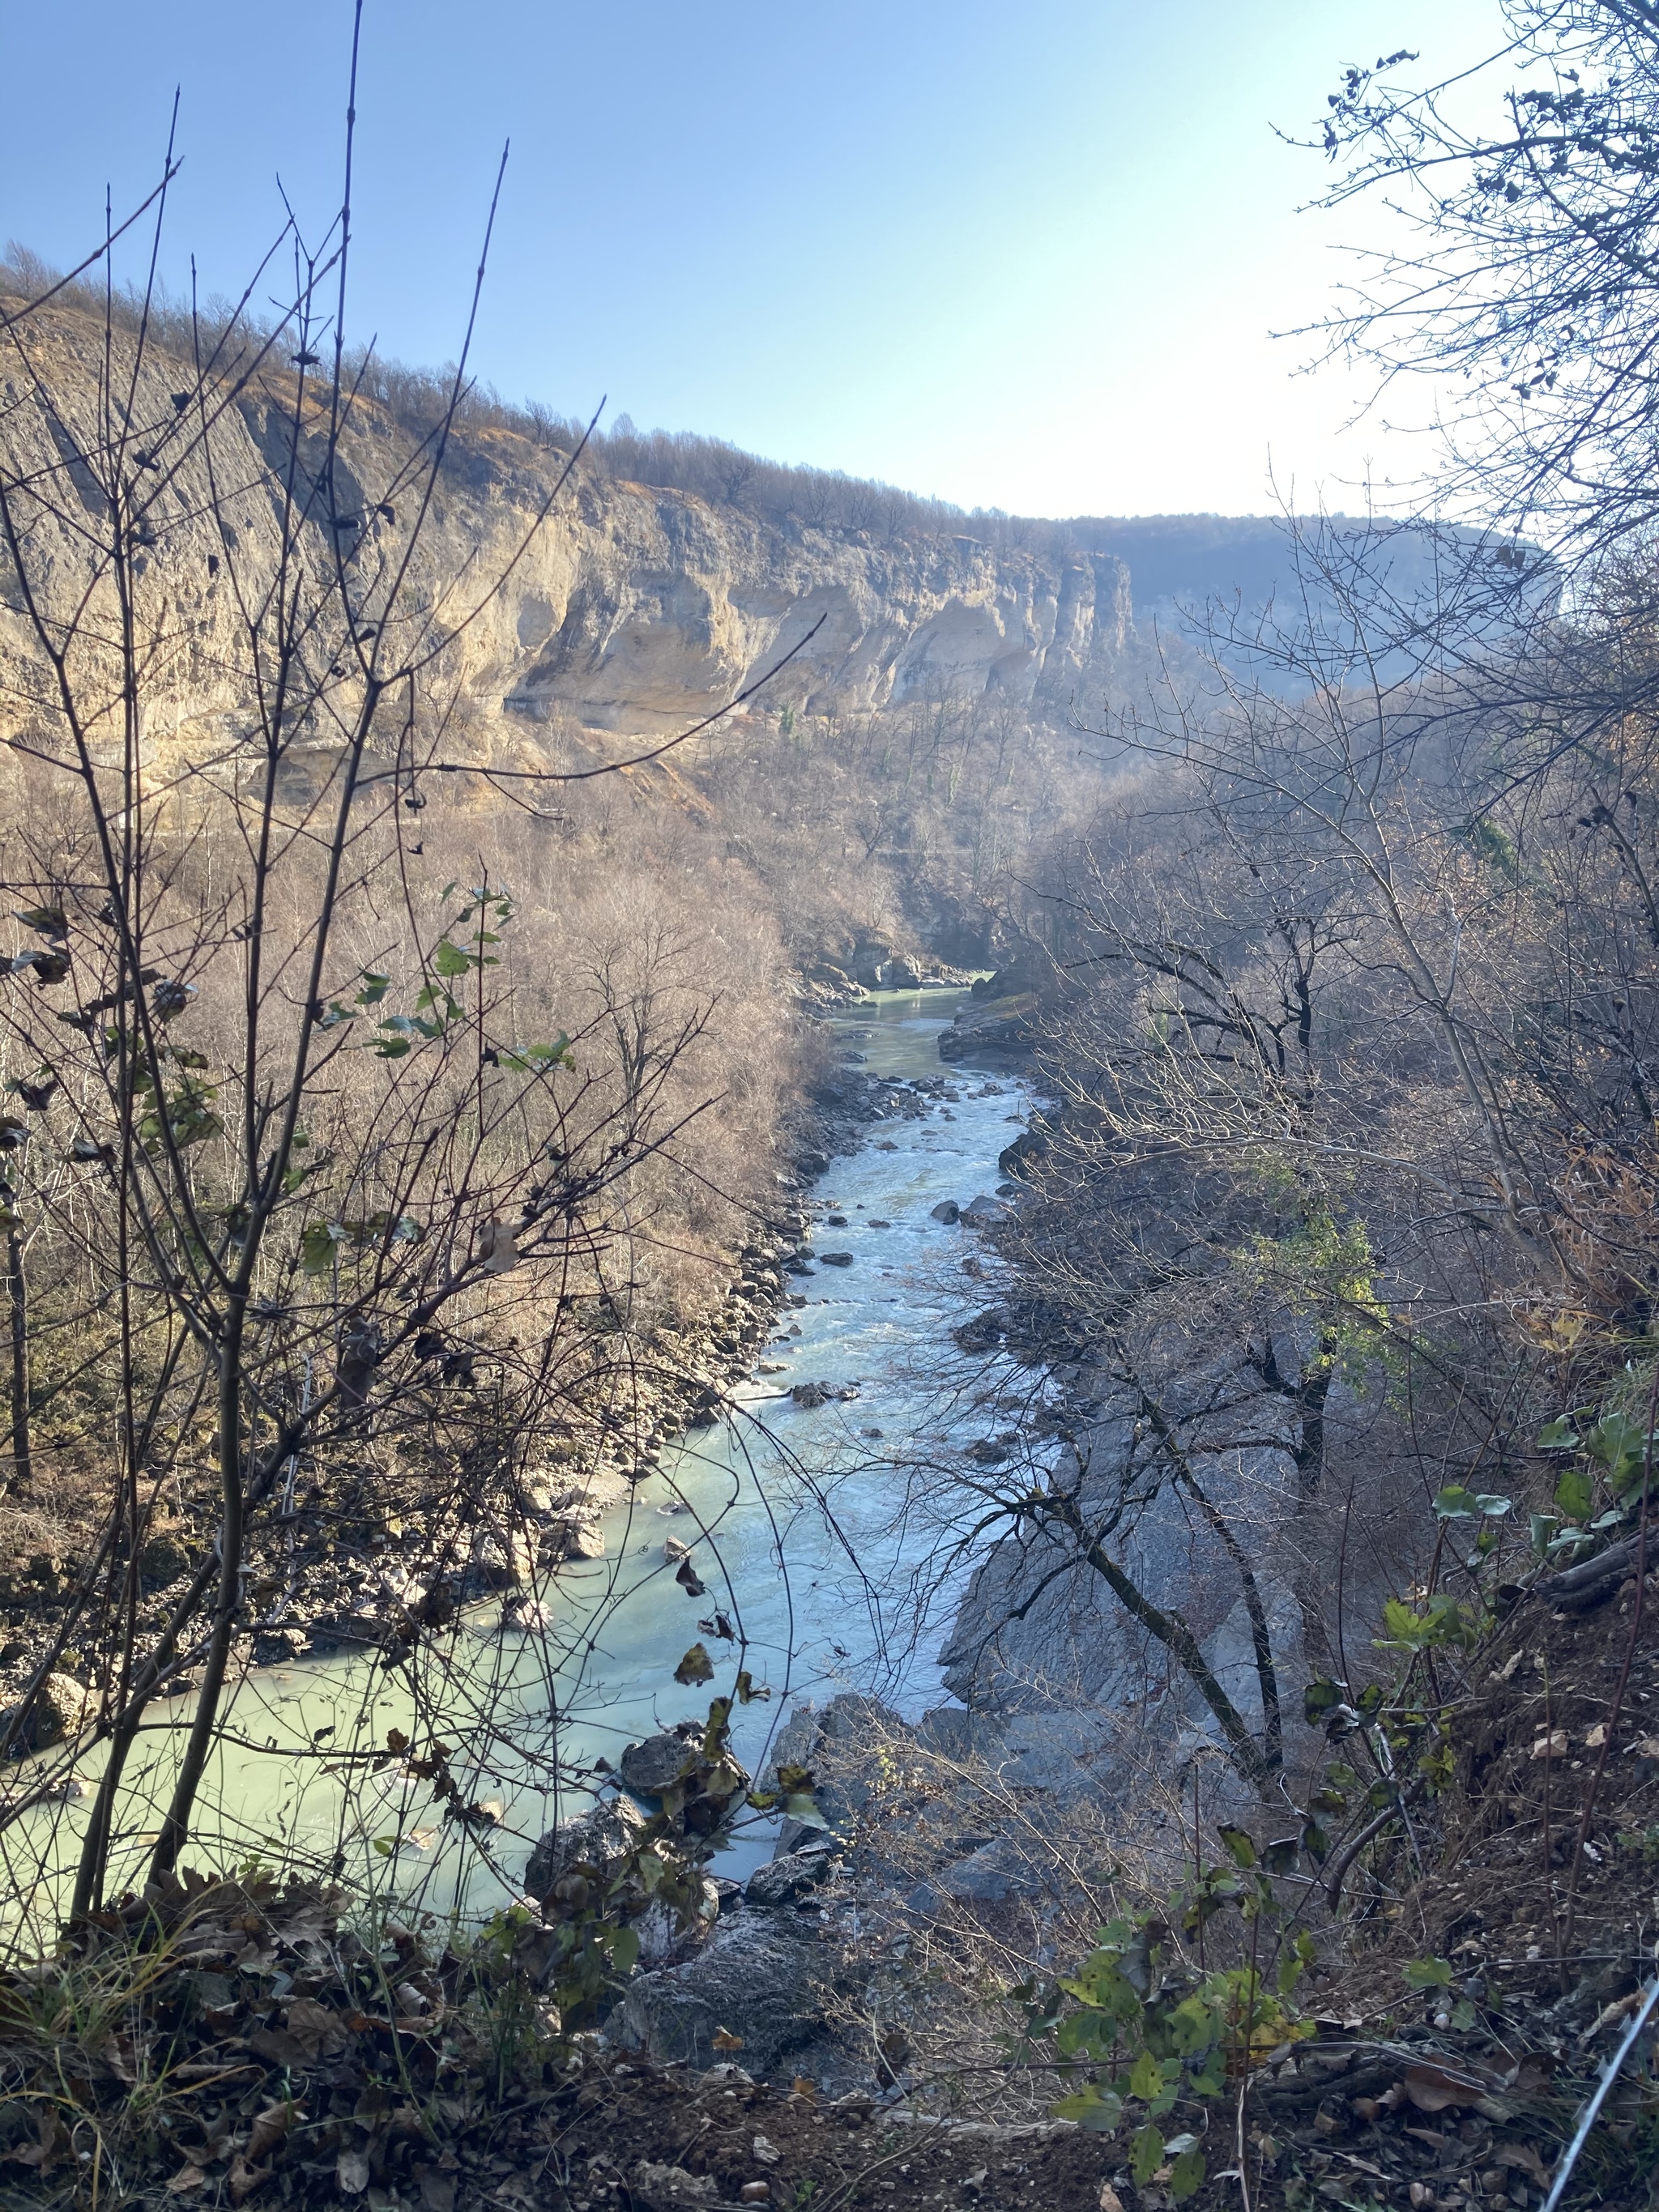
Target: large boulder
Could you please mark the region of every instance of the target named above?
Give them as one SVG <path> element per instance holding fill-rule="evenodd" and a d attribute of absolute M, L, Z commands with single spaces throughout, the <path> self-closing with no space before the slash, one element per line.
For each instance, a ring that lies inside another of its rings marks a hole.
<path fill-rule="evenodd" d="M 823 2031 L 825 1993 L 830 1981 L 827 1954 L 818 1941 L 815 1919 L 788 1908 L 775 1911 L 746 1908 L 719 1923 L 699 1953 L 689 1961 L 637 1975 L 605 2023 L 607 2038 L 663 2063 L 683 2063 L 705 2069 L 732 2048 L 728 2041 L 716 2048 L 715 2035 L 739 2038 L 743 2066 L 756 2076 L 769 2073 L 788 2053 L 811 2041 Z"/>
<path fill-rule="evenodd" d="M 33 1701 L 26 1723 L 13 1741 L 13 1752 L 21 1756 L 76 1739 L 88 1725 L 94 1702 L 92 1693 L 69 1674 L 55 1671 L 48 1674 Z M 17 1706 L 0 1711 L 0 1737 L 9 1731 L 17 1717 Z"/>
<path fill-rule="evenodd" d="M 603 1800 L 582 1815 L 544 1833 L 533 1849 L 522 1880 L 526 1893 L 538 1900 L 550 1899 L 561 1879 L 582 1870 L 606 1880 L 639 1844 L 647 1823 L 645 1815 L 629 1796 L 616 1796 Z"/>
<path fill-rule="evenodd" d="M 623 1752 L 618 1771 L 624 1788 L 640 1796 L 658 1797 L 696 1765 L 704 1730 L 696 1723 L 687 1723 L 629 1746 Z"/>

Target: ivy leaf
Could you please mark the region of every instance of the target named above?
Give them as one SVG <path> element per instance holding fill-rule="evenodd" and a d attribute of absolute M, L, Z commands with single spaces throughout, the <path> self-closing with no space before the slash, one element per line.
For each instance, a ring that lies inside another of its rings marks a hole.
<path fill-rule="evenodd" d="M 1256 1863 L 1256 1852 L 1253 1839 L 1244 1832 L 1237 1826 L 1223 1824 L 1218 1826 L 1218 1832 L 1225 1849 L 1236 1864 L 1241 1868 L 1249 1869 Z"/>
<path fill-rule="evenodd" d="M 355 1003 L 364 1007 L 380 1003 L 390 987 L 391 977 L 372 971 L 363 971 L 363 988 L 357 993 Z"/>
<path fill-rule="evenodd" d="M 1172 2198 L 1178 2203 L 1195 2194 L 1206 2178 L 1206 2164 L 1204 2153 L 1194 2145 L 1186 2148 L 1176 2159 L 1171 2169 L 1169 2186 Z"/>
<path fill-rule="evenodd" d="M 704 1645 L 699 1642 L 691 1646 L 675 1669 L 673 1679 L 678 1683 L 687 1686 L 708 1682 L 714 1677 L 714 1664 Z"/>
<path fill-rule="evenodd" d="M 1562 1416 L 1550 1422 L 1540 1430 L 1536 1439 L 1537 1449 L 1546 1450 L 1577 1449 L 1581 1441 L 1576 1431 L 1573 1416 Z"/>
<path fill-rule="evenodd" d="M 470 974 L 476 963 L 473 957 L 446 939 L 439 943 L 435 950 L 433 964 L 437 974 L 447 980 L 458 978 Z"/>
<path fill-rule="evenodd" d="M 1129 2075 L 1128 2088 L 1131 2094 L 1146 2101 L 1151 2101 L 1161 2094 L 1164 2086 L 1162 2070 L 1157 2059 L 1149 2050 L 1143 2048 L 1137 2057 Z M 1162 2142 L 1160 2138 L 1158 2163 L 1162 2161 Z"/>
<path fill-rule="evenodd" d="M 1164 2159 L 1164 2139 L 1156 2126 L 1149 2124 L 1139 2130 L 1133 2140 L 1131 2167 L 1133 2177 L 1138 2187 L 1146 2187 Z"/>
<path fill-rule="evenodd" d="M 1449 1988 L 1454 1970 L 1449 1962 L 1437 1958 L 1409 1961 L 1403 1969 L 1407 1987 L 1414 1990 Z"/>

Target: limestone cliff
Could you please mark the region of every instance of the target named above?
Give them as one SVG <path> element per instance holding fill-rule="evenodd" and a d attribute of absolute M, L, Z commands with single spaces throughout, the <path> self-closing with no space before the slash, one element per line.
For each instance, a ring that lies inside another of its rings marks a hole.
<path fill-rule="evenodd" d="M 580 463 L 537 528 L 564 456 L 509 428 L 473 427 L 452 442 L 403 603 L 446 629 L 471 611 L 449 653 L 469 722 L 490 750 L 534 746 L 536 726 L 553 720 L 599 732 L 657 736 L 702 716 L 754 681 L 817 626 L 769 701 L 816 715 L 893 708 L 920 697 L 995 696 L 1031 719 L 1063 721 L 1073 702 L 1099 702 L 1130 632 L 1127 568 L 1110 553 L 1000 550 L 963 532 L 824 527 L 714 503 L 686 491 L 624 482 Z M 170 735 L 236 707 L 218 678 L 236 611 L 222 554 L 233 543 L 244 576 L 273 531 L 290 443 L 294 380 L 272 378 L 235 393 L 198 449 L 173 472 L 154 509 L 147 618 L 170 642 Z M 31 378 L 15 368 L 0 379 L 0 431 L 13 469 L 56 474 L 64 496 L 97 513 L 97 487 L 73 456 L 94 447 L 99 330 L 90 316 L 52 307 L 30 319 Z M 315 498 L 310 557 L 329 561 L 331 517 L 352 517 L 349 555 L 364 573 L 389 556 L 409 520 L 386 488 L 410 468 L 416 441 L 383 410 L 358 402 L 335 465 L 332 497 Z M 131 407 L 133 424 L 169 424 L 168 385 L 191 382 L 184 366 L 152 349 Z M 301 473 L 323 467 L 325 416 L 307 404 Z M 22 628 L 0 611 L 0 634 L 27 657 Z M 218 489 L 216 517 L 205 466 L 209 445 Z"/>

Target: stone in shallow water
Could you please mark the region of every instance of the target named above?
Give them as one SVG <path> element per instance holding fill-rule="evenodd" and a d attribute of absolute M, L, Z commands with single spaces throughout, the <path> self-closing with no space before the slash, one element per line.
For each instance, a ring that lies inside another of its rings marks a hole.
<path fill-rule="evenodd" d="M 961 1211 L 956 1201 L 944 1200 L 932 1208 L 930 1218 L 947 1224 L 954 1224 L 961 1219 Z"/>

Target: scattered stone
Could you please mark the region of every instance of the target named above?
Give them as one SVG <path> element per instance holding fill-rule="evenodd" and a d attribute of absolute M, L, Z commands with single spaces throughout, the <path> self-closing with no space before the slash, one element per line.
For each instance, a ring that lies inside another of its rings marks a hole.
<path fill-rule="evenodd" d="M 955 1201 L 945 1200 L 931 1208 L 930 1218 L 946 1224 L 955 1224 L 961 1220 L 961 1209 Z"/>
<path fill-rule="evenodd" d="M 821 1264 L 839 1267 L 849 1267 L 854 1263 L 854 1255 L 849 1252 L 826 1252 L 819 1255 Z"/>
<path fill-rule="evenodd" d="M 629 2182 L 633 2201 L 648 2212 L 681 2212 L 681 2208 L 711 2207 L 718 2202 L 715 2179 L 708 2175 L 694 2177 L 681 2166 L 642 2160 L 635 2165 Z"/>

